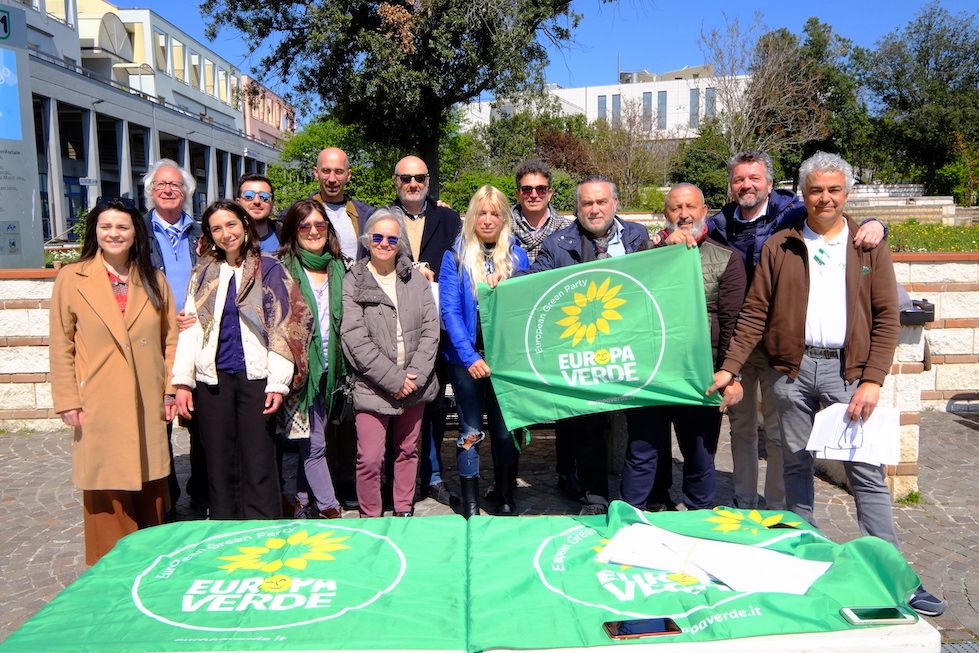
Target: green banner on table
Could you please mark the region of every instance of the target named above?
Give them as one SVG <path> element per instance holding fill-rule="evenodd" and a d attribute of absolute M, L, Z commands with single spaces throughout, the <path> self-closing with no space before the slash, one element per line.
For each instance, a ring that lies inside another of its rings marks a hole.
<path fill-rule="evenodd" d="M 677 404 L 719 405 L 719 396 L 703 396 L 713 380 L 710 334 L 699 252 L 695 249 L 674 246 L 541 272 L 505 281 L 492 290 L 484 284 L 478 288 L 481 325 L 492 383 L 509 429 L 567 417 L 641 406 Z"/>
<path fill-rule="evenodd" d="M 895 547 L 880 539 L 865 537 L 840 545 L 825 538 L 792 513 L 725 509 L 678 512 L 644 513 L 616 500 L 607 515 L 571 518 L 557 517 L 470 519 L 470 650 L 572 648 L 613 644 L 603 628 L 605 622 L 670 617 L 683 633 L 654 638 L 658 642 L 699 642 L 779 634 L 843 631 L 855 628 L 839 614 L 842 607 L 905 605 L 919 579 Z M 704 583 L 675 569 L 652 570 L 598 562 L 595 556 L 623 526 L 645 522 L 683 535 L 769 549 L 802 558 L 833 563 L 804 596 L 772 592 L 738 592 L 718 583 Z M 819 639 L 813 639 L 812 648 L 819 648 Z M 492 546 L 474 545 L 491 541 Z"/>
<path fill-rule="evenodd" d="M 328 650 L 334 649 L 466 651 L 466 550 L 465 521 L 455 515 L 417 519 L 386 519 L 279 521 L 203 521 L 172 524 L 139 531 L 121 540 L 115 549 L 0 645 L 2 651 L 81 652 Z"/>

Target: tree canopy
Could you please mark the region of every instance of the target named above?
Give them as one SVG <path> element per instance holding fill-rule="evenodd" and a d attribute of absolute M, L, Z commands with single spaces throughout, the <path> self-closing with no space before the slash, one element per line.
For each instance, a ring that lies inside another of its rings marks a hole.
<path fill-rule="evenodd" d="M 398 146 L 404 151 L 414 151 L 429 164 L 434 189 L 438 187 L 438 142 L 453 105 L 492 92 L 503 97 L 542 83 L 542 70 L 548 59 L 544 42 L 567 43 L 580 17 L 571 10 L 571 0 L 385 0 L 370 2 L 358 0 L 204 0 L 200 9 L 209 18 L 208 33 L 212 37 L 225 25 L 241 32 L 253 51 L 268 52 L 260 61 L 259 79 L 278 78 L 291 85 L 290 99 L 303 98 L 318 100 L 335 120 L 359 127 L 367 142 Z"/>

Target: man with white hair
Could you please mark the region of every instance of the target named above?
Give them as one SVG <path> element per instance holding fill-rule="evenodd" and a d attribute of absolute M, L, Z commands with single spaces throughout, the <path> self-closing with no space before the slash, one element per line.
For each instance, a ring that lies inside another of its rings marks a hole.
<path fill-rule="evenodd" d="M 676 509 L 668 493 L 672 481 L 671 426 L 674 430 L 683 459 L 682 499 L 688 509 L 709 509 L 714 507 L 716 480 L 714 461 L 721 425 L 722 413 L 714 406 L 672 405 L 658 405 L 632 409 L 626 412 L 629 425 L 629 439 L 622 473 L 621 496 L 623 500 L 641 509 L 656 510 Z M 740 255 L 708 237 L 706 223 L 708 210 L 701 190 L 693 184 L 681 183 L 671 189 L 665 199 L 666 228 L 659 236 L 666 244 L 684 243 L 697 247 L 701 258 L 714 368 L 723 360 L 746 292 L 745 270 Z M 739 381 L 735 380 L 725 390 L 725 396 L 742 393 Z"/>
<path fill-rule="evenodd" d="M 816 411 L 835 403 L 847 403 L 847 420 L 866 421 L 877 407 L 882 384 L 891 366 L 900 331 L 895 274 L 888 246 L 864 251 L 852 243 L 859 227 L 843 213 L 854 179 L 852 167 L 839 156 L 819 151 L 801 165 L 799 179 L 807 214 L 804 220 L 771 236 L 764 246 L 728 352 L 708 393 L 728 385 L 760 342 L 767 350 L 771 384 L 782 433 L 783 472 L 787 508 L 815 526 L 813 474 L 815 461 L 806 447 Z M 842 463 L 856 504 L 860 533 L 878 537 L 898 547 L 890 497 L 882 465 L 846 461 Z M 920 586 L 909 600 L 910 607 L 927 616 L 938 616 L 948 606 Z"/>
<path fill-rule="evenodd" d="M 164 273 L 173 292 L 176 306 L 182 314 L 192 269 L 197 263 L 197 247 L 201 232 L 200 226 L 189 214 L 196 185 L 195 178 L 171 159 L 161 159 L 150 166 L 143 177 L 144 197 L 148 211 L 144 216 L 150 236 L 149 242 L 151 265 Z M 206 464 L 196 431 L 196 426 L 192 420 L 185 423 L 191 435 L 191 475 L 186 487 L 191 499 L 192 506 L 199 516 L 206 516 L 208 501 L 208 484 Z M 173 464 L 172 441 L 170 445 L 171 471 L 168 481 L 171 505 L 166 517 L 171 521 L 175 516 L 174 507 L 180 495 L 180 490 Z M 168 435 L 172 434 L 172 424 L 168 424 Z"/>

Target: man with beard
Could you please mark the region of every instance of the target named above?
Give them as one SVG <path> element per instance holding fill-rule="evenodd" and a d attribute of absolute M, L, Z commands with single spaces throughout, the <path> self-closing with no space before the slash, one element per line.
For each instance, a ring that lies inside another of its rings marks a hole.
<path fill-rule="evenodd" d="M 670 473 L 661 473 L 657 483 L 657 470 L 670 469 L 672 462 L 670 436 L 673 427 L 683 459 L 683 501 L 688 509 L 713 509 L 716 482 L 714 461 L 721 425 L 722 412 L 713 406 L 659 405 L 632 409 L 625 413 L 629 422 L 629 438 L 622 475 L 621 496 L 623 500 L 644 510 L 649 499 L 664 509 L 672 504 L 668 495 Z M 682 183 L 669 190 L 665 202 L 666 229 L 659 236 L 663 244 L 685 243 L 698 248 L 701 258 L 708 316 L 710 320 L 712 358 L 715 371 L 723 359 L 735 327 L 746 289 L 744 266 L 738 254 L 708 237 L 706 225 L 707 209 L 702 191 L 694 184 Z M 739 380 L 734 378 L 724 389 L 724 396 L 735 402 L 742 392 Z"/>
<path fill-rule="evenodd" d="M 782 475 L 782 443 L 778 420 L 769 382 L 768 358 L 762 348 L 753 352 L 742 369 L 744 400 L 730 409 L 731 443 L 734 471 L 735 507 L 751 509 L 762 507 L 772 510 L 785 509 L 785 493 Z M 774 173 L 772 160 L 766 153 L 756 150 L 737 153 L 728 161 L 729 191 L 733 200 L 707 221 L 710 237 L 738 252 L 744 260 L 747 282 L 750 287 L 758 260 L 765 243 L 772 234 L 795 224 L 807 214 L 802 202 L 791 190 L 773 188 Z M 862 224 L 854 239 L 854 245 L 870 251 L 886 237 L 886 227 L 879 221 L 870 218 Z M 767 466 L 763 503 L 759 502 L 757 489 L 759 464 L 758 408 L 759 390 L 761 396 Z"/>

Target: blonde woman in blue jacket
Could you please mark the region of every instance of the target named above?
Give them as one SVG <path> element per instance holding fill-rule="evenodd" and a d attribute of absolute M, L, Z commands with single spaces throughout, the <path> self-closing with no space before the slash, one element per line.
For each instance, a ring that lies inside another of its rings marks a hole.
<path fill-rule="evenodd" d="M 484 358 L 475 286 L 492 276 L 496 282 L 530 266 L 528 256 L 511 233 L 509 203 L 505 195 L 489 184 L 479 189 L 470 200 L 460 236 L 453 248 L 444 254 L 439 277 L 441 315 L 448 337 L 444 345 L 444 354 L 449 364 L 449 375 L 458 408 L 459 430 L 457 458 L 462 492 L 462 515 L 467 518 L 479 512 L 479 468 L 478 445 L 484 438 L 482 417 L 487 414 L 495 474 L 495 485 L 501 499 L 499 515 L 512 515 L 517 513 L 513 497 L 519 451 L 503 421 L 499 405 L 490 382 L 491 371 Z"/>

